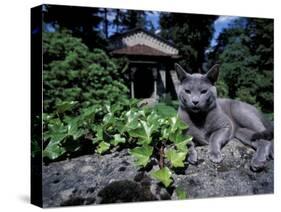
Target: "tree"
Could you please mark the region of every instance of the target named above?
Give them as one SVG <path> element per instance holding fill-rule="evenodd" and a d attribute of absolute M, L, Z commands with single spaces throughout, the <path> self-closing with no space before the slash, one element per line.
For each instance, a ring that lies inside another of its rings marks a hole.
<path fill-rule="evenodd" d="M 221 80 L 227 84 L 229 97 L 239 99 L 255 105 L 261 108 L 265 112 L 273 112 L 273 21 L 270 19 L 240 18 L 229 27 L 222 32 L 218 39 L 217 45 L 209 56 L 210 61 L 219 61 L 221 64 Z"/>
<path fill-rule="evenodd" d="M 128 100 L 128 90 L 121 72 L 121 68 L 106 55 L 105 52 L 99 49 L 90 50 L 86 45 L 81 42 L 81 39 L 73 37 L 68 31 L 61 31 L 63 32 L 43 33 L 43 48 L 44 52 L 43 59 L 44 63 L 43 82 L 44 104 L 44 112 L 53 112 L 58 104 L 60 104 L 65 101 L 74 101 L 79 102 L 80 108 L 86 107 L 90 105 L 101 105 L 115 103 L 117 102 L 121 104 Z"/>
<path fill-rule="evenodd" d="M 103 19 L 104 18 L 99 16 L 100 8 L 82 7 L 72 6 L 50 5 L 43 5 L 43 19 L 45 27 L 45 32 L 48 25 L 57 31 L 64 29 L 70 30 L 73 36 L 82 38 L 83 42 L 91 49 L 96 48 L 100 48 L 104 49 L 106 44 L 106 40 L 101 36 L 99 26 Z"/>
<path fill-rule="evenodd" d="M 106 8 L 103 9 L 104 13 L 104 20 L 103 18 L 104 26 L 104 31 L 105 37 L 107 40 L 108 36 L 108 33 L 109 23 L 107 15 L 108 15 L 108 9 Z"/>
<path fill-rule="evenodd" d="M 127 10 L 124 14 L 122 18 L 122 23 L 124 30 L 128 30 L 136 28 L 144 28 L 146 23 L 146 13 L 145 11 L 137 10 Z"/>
<path fill-rule="evenodd" d="M 161 36 L 166 39 L 174 43 L 179 50 L 179 54 L 184 58 L 180 62 L 181 65 L 187 69 L 192 69 L 192 72 L 198 72 L 199 69 L 205 61 L 205 52 L 210 42 L 214 30 L 213 27 L 213 23 L 217 16 L 205 15 L 186 14 L 174 13 L 161 13 L 160 16 Z"/>
<path fill-rule="evenodd" d="M 116 11 L 116 13 L 115 17 L 113 21 L 113 25 L 116 26 L 116 33 L 120 33 L 121 18 L 122 14 L 123 14 L 121 10 L 120 9 L 116 9 L 115 13 Z"/>

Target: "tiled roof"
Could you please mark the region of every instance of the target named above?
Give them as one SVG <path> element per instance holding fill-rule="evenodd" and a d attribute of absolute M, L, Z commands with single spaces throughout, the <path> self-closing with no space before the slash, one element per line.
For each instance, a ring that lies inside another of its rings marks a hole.
<path fill-rule="evenodd" d="M 173 56 L 171 55 L 158 50 L 145 45 L 138 44 L 138 45 L 127 47 L 126 47 L 119 49 L 114 50 L 110 53 L 117 55 L 115 54 L 124 55 L 138 55 L 155 56 Z"/>

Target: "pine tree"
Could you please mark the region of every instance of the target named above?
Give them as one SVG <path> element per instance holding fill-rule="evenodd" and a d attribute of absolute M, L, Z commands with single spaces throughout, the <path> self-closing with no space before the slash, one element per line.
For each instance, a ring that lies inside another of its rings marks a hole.
<path fill-rule="evenodd" d="M 213 27 L 213 23 L 217 16 L 188 14 L 174 13 L 161 13 L 160 17 L 161 35 L 164 38 L 174 43 L 180 51 L 180 55 L 184 58 L 180 62 L 182 66 L 187 69 L 191 68 L 192 72 L 198 72 L 199 69 L 205 61 L 205 52 L 209 45 L 214 30 Z"/>

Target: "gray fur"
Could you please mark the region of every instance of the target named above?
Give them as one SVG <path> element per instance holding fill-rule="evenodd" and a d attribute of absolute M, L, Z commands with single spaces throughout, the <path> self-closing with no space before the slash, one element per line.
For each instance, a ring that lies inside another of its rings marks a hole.
<path fill-rule="evenodd" d="M 253 106 L 243 102 L 235 100 L 217 98 L 217 93 L 215 83 L 218 79 L 219 71 L 218 65 L 213 66 L 206 74 L 188 74 L 176 63 L 175 68 L 181 83 L 178 90 L 178 96 L 180 105 L 178 111 L 179 116 L 189 127 L 187 133 L 193 136 L 193 142 L 190 144 L 188 161 L 195 165 L 197 161 L 197 154 L 195 149 L 195 145 L 208 145 L 209 151 L 209 157 L 212 162 L 219 163 L 223 160 L 221 150 L 228 141 L 232 139 L 236 139 L 256 150 L 255 154 L 251 162 L 251 166 L 252 170 L 257 171 L 264 168 L 268 159 L 273 157 L 273 127 L 272 123 L 265 119 L 263 115 Z"/>

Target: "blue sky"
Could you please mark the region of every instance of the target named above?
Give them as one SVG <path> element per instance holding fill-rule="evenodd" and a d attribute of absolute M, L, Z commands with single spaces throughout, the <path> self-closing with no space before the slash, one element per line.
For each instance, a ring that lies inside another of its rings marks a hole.
<path fill-rule="evenodd" d="M 216 45 L 217 44 L 216 40 L 221 32 L 223 31 L 223 29 L 227 28 L 229 25 L 230 24 L 234 21 L 240 17 L 234 16 L 219 16 L 219 18 L 215 21 L 214 25 L 215 31 L 213 34 L 213 37 L 211 41 L 211 45 L 212 47 Z"/>
<path fill-rule="evenodd" d="M 152 11 L 152 13 L 148 13 L 147 16 L 148 20 L 150 20 L 154 26 L 156 30 L 157 29 L 159 28 L 159 21 L 160 17 L 159 16 L 159 12 Z"/>

